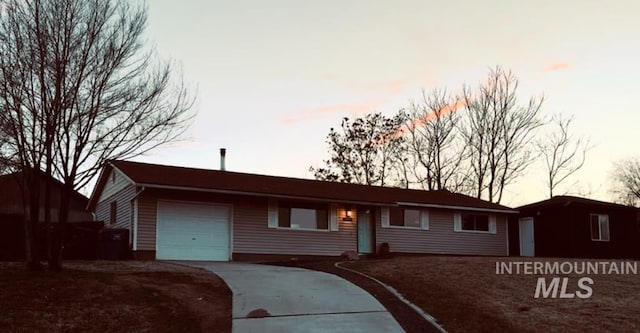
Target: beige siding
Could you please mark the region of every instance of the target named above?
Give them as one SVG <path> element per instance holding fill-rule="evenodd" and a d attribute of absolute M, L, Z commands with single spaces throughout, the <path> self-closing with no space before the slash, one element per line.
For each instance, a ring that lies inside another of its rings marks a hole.
<path fill-rule="evenodd" d="M 144 190 L 138 198 L 138 217 L 137 250 L 146 251 L 155 251 L 156 237 L 156 222 L 155 224 L 157 213 L 157 201 L 155 196 L 151 194 L 149 190 Z"/>
<path fill-rule="evenodd" d="M 377 244 L 388 243 L 392 252 L 420 253 L 449 254 L 476 255 L 488 255 L 503 256 L 507 255 L 506 215 L 496 215 L 496 234 L 465 232 L 454 232 L 453 211 L 437 209 L 429 209 L 429 230 L 382 227 L 378 217 L 376 228 L 377 232 L 376 236 Z"/>
<path fill-rule="evenodd" d="M 338 256 L 343 252 L 349 250 L 357 250 L 357 236 L 356 219 L 352 222 L 345 222 L 338 219 L 339 226 L 338 231 L 319 231 L 284 229 L 268 228 L 267 217 L 267 199 L 234 205 L 234 253 L 270 254 L 318 255 L 331 256 Z"/>
<path fill-rule="evenodd" d="M 132 209 L 131 199 L 135 196 L 136 190 L 134 185 L 128 185 L 96 205 L 96 220 L 104 222 L 105 227 L 112 228 L 120 228 L 131 229 L 132 218 L 133 214 Z M 110 224 L 111 204 L 116 201 L 117 214 L 116 212 L 116 224 Z"/>
<path fill-rule="evenodd" d="M 178 200 L 211 203 L 230 204 L 232 208 L 232 253 L 255 254 L 319 255 L 336 256 L 347 250 L 357 250 L 357 216 L 350 222 L 339 220 L 339 232 L 268 228 L 268 199 L 244 196 L 148 189 L 140 194 L 138 201 L 139 221 L 138 219 L 137 251 L 156 251 L 156 221 L 158 200 Z M 379 209 L 376 214 L 376 242 L 378 246 L 384 242 L 389 243 L 392 252 L 420 253 L 480 255 L 507 255 L 506 215 L 497 215 L 496 224 L 496 234 L 483 233 L 453 232 L 453 211 L 438 209 L 429 209 L 429 230 L 381 227 Z M 338 216 L 343 216 L 343 209 Z"/>
<path fill-rule="evenodd" d="M 355 222 L 339 222 L 339 231 L 335 232 L 323 231 L 310 231 L 268 228 L 267 214 L 268 210 L 268 200 L 264 198 L 191 192 L 183 192 L 147 189 L 139 197 L 138 243 L 137 250 L 156 250 L 156 232 L 157 200 L 179 200 L 228 204 L 232 204 L 232 253 L 263 254 L 321 255 L 336 256 L 347 250 L 356 250 L 357 244 L 356 226 Z"/>
<path fill-rule="evenodd" d="M 108 176 L 107 181 L 98 201 L 99 202 L 106 200 L 110 198 L 117 193 L 124 189 L 126 187 L 134 184 L 122 173 L 116 169 L 112 169 L 110 174 L 106 176 Z"/>

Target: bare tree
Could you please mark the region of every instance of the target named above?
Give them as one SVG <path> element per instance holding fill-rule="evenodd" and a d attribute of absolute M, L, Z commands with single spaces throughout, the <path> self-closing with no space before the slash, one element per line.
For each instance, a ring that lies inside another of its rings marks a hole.
<path fill-rule="evenodd" d="M 331 128 L 327 138 L 331 158 L 324 161 L 325 167 L 315 168 L 310 166 L 310 171 L 314 173 L 315 179 L 382 186 L 387 185 L 391 182 L 394 168 L 402 140 L 399 130 L 405 118 L 401 113 L 393 117 L 386 117 L 379 113 L 372 113 L 352 121 L 348 118 L 343 119 L 340 132 Z"/>
<path fill-rule="evenodd" d="M 466 112 L 464 119 L 461 123 L 461 132 L 465 139 L 469 153 L 469 165 L 476 197 L 499 203 L 502 199 L 505 187 L 517 179 L 528 165 L 534 160 L 535 152 L 531 143 L 536 131 L 544 123 L 540 118 L 540 109 L 544 98 L 530 98 L 527 104 L 520 105 L 517 98 L 518 80 L 511 71 L 506 71 L 499 67 L 490 70 L 488 79 L 479 86 L 476 92 L 466 86 L 463 91 L 463 95 Z"/>
<path fill-rule="evenodd" d="M 454 191 L 459 191 L 466 175 L 460 167 L 465 157 L 465 145 L 460 141 L 461 137 L 458 132 L 458 125 L 461 115 L 455 111 L 462 105 L 462 100 L 450 95 L 446 90 L 439 90 L 435 89 L 428 93 L 423 90 L 422 99 L 419 103 L 414 102 L 410 105 L 405 126 L 405 163 L 400 164 L 402 168 L 411 170 L 416 180 L 425 190 L 439 190 L 446 189 Z"/>
<path fill-rule="evenodd" d="M 170 63 L 157 61 L 153 50 L 144 47 L 143 35 L 147 20 L 146 7 L 135 6 L 124 0 L 7 0 L 0 15 L 0 100 L 3 110 L 2 122 L 10 128 L 10 143 L 23 170 L 44 170 L 47 177 L 54 175 L 64 182 L 58 219 L 63 224 L 68 218 L 69 199 L 73 191 L 85 186 L 95 175 L 104 159 L 133 157 L 175 139 L 186 129 L 193 100 L 189 97 L 180 76 L 174 76 Z M 52 246 L 53 251 L 49 257 L 50 266 L 55 269 L 61 267 L 59 242 Z M 49 205 L 50 188 L 45 190 L 45 220 L 49 220 Z M 31 210 L 39 209 L 36 198 L 29 198 Z"/>
<path fill-rule="evenodd" d="M 549 192 L 549 198 L 553 197 L 556 187 L 577 171 L 584 165 L 589 148 L 589 140 L 582 137 L 576 137 L 570 133 L 570 126 L 574 117 L 564 118 L 560 115 L 554 115 L 551 120 L 551 124 L 556 126 L 556 131 L 548 134 L 537 141 L 536 145 L 539 153 L 542 157 L 545 164 L 546 180 Z"/>
<path fill-rule="evenodd" d="M 612 173 L 613 185 L 610 191 L 614 194 L 614 201 L 624 204 L 637 207 L 640 202 L 640 159 L 636 157 L 622 160 L 614 164 L 614 168 Z"/>

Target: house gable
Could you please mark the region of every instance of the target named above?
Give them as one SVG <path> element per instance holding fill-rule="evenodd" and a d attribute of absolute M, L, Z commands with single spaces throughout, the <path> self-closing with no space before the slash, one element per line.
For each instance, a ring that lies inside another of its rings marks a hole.
<path fill-rule="evenodd" d="M 106 177 L 105 183 L 101 193 L 98 200 L 98 203 L 102 202 L 106 200 L 124 189 L 129 186 L 134 185 L 134 182 L 127 176 L 122 172 L 116 168 L 111 168 Z"/>

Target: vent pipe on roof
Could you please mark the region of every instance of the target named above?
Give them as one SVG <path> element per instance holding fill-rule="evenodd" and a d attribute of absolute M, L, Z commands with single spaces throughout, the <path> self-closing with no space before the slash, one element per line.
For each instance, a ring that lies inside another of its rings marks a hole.
<path fill-rule="evenodd" d="M 224 148 L 220 148 L 220 169 L 221 171 L 225 171 L 225 163 L 226 149 Z"/>

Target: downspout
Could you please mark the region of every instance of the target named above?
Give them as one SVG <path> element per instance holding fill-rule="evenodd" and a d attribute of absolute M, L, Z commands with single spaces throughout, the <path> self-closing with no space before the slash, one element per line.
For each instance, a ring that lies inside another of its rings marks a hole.
<path fill-rule="evenodd" d="M 138 215 L 138 202 L 137 200 L 140 194 L 146 189 L 144 185 L 135 193 L 134 198 L 133 196 L 131 200 L 133 203 L 133 227 L 131 231 L 132 245 L 132 251 L 137 251 L 137 243 Z"/>

